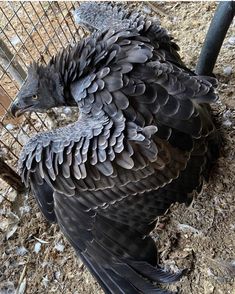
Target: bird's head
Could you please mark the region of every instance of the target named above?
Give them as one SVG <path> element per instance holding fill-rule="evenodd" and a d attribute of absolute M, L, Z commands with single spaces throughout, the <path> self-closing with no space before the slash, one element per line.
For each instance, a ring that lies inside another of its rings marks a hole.
<path fill-rule="evenodd" d="M 60 77 L 58 73 L 50 66 L 43 66 L 36 63 L 32 63 L 28 69 L 28 73 L 26 81 L 21 88 L 17 96 L 12 105 L 10 110 L 13 116 L 17 117 L 28 111 L 31 112 L 45 112 L 49 109 L 55 107 L 64 106 L 65 104 L 63 92 L 63 87 L 60 82 Z"/>

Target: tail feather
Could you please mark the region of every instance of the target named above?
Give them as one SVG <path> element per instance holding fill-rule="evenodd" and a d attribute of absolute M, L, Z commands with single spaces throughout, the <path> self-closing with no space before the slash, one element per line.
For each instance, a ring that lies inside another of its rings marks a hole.
<path fill-rule="evenodd" d="M 103 245 L 101 240 L 93 240 L 93 242 L 88 244 L 86 253 L 86 256 L 92 256 L 92 273 L 93 271 L 94 264 L 99 264 L 99 272 L 96 271 L 96 275 L 98 272 L 98 280 L 102 280 L 104 285 L 108 280 L 108 289 L 116 289 L 111 291 L 112 294 L 121 293 L 139 293 L 149 294 L 156 293 L 170 293 L 156 287 L 156 283 L 169 283 L 177 281 L 182 277 L 185 271 L 180 271 L 177 273 L 171 273 L 163 270 L 158 265 L 154 266 L 145 261 L 136 261 L 136 259 L 131 259 L 127 252 L 123 255 L 119 256 L 113 252 L 113 244 L 110 243 L 110 247 L 108 248 Z"/>
<path fill-rule="evenodd" d="M 124 261 L 120 260 L 112 262 L 108 265 L 103 266 L 97 263 L 93 258 L 91 259 L 87 254 L 83 253 L 79 253 L 79 255 L 90 271 L 97 280 L 106 294 L 156 294 L 168 294 L 172 293 L 166 290 L 157 288 L 155 284 L 156 281 L 159 281 L 167 283 L 176 281 L 180 279 L 184 273 L 184 271 L 180 271 L 179 273 L 175 274 L 167 272 L 160 268 L 155 268 L 150 266 L 146 263 L 137 262 L 133 261 Z"/>
<path fill-rule="evenodd" d="M 154 267 L 149 264 L 145 262 L 141 262 L 131 261 L 130 264 L 132 267 L 142 275 L 153 281 L 163 283 L 172 283 L 177 281 L 185 274 L 187 270 L 181 270 L 177 273 L 173 273 L 166 271 L 163 269 L 159 267 Z"/>
<path fill-rule="evenodd" d="M 123 278 L 118 275 L 110 270 L 112 269 L 107 269 L 107 270 L 98 264 L 93 260 L 90 259 L 86 254 L 77 252 L 79 253 L 78 254 L 84 263 L 89 269 L 89 270 L 96 279 L 101 287 L 106 294 L 137 294 L 141 293 L 136 288 Z"/>

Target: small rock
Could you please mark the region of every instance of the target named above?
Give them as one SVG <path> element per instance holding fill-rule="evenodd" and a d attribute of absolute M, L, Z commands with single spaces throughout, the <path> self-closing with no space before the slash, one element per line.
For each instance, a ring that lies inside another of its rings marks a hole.
<path fill-rule="evenodd" d="M 11 43 L 13 46 L 17 45 L 20 41 L 19 37 L 17 36 L 15 36 L 11 38 Z"/>
<path fill-rule="evenodd" d="M 37 255 L 41 249 L 41 243 L 40 242 L 36 242 L 34 246 L 34 251 Z"/>
<path fill-rule="evenodd" d="M 64 107 L 63 112 L 63 113 L 67 115 L 71 115 L 72 113 L 72 112 L 71 108 L 68 107 Z"/>
<path fill-rule="evenodd" d="M 235 45 L 235 36 L 233 36 L 228 39 L 228 43 L 231 45 Z"/>
<path fill-rule="evenodd" d="M 214 275 L 210 268 L 208 268 L 207 271 L 207 275 L 210 276 L 214 276 Z"/>
<path fill-rule="evenodd" d="M 22 130 L 27 133 L 29 132 L 29 125 L 26 125 L 22 127 Z"/>
<path fill-rule="evenodd" d="M 226 110 L 223 114 L 223 118 L 222 125 L 226 127 L 231 127 L 233 124 L 232 119 L 233 115 L 231 111 L 230 110 Z"/>
<path fill-rule="evenodd" d="M 21 207 L 20 207 L 19 211 L 21 216 L 25 214 L 26 213 L 30 212 L 31 208 L 29 205 L 25 205 Z"/>
<path fill-rule="evenodd" d="M 195 228 L 187 224 L 183 224 L 179 223 L 177 226 L 177 228 L 181 231 L 189 231 L 191 233 L 198 235 L 202 235 L 202 232 Z"/>
<path fill-rule="evenodd" d="M 21 247 L 17 247 L 16 250 L 16 254 L 22 256 L 23 256 L 28 253 L 28 250 L 23 246 L 19 246 Z"/>
<path fill-rule="evenodd" d="M 226 76 L 228 76 L 232 74 L 233 70 L 232 71 L 232 66 L 228 66 L 224 68 L 223 71 Z"/>
<path fill-rule="evenodd" d="M 55 279 L 58 280 L 60 279 L 61 273 L 60 271 L 56 271 L 55 274 Z"/>
<path fill-rule="evenodd" d="M 8 193 L 7 198 L 9 201 L 14 202 L 17 196 L 17 192 L 12 188 L 10 188 Z"/>
<path fill-rule="evenodd" d="M 61 116 L 64 120 L 67 116 L 65 113 L 62 113 Z"/>
<path fill-rule="evenodd" d="M 7 240 L 13 236 L 16 231 L 18 227 L 18 225 L 17 224 L 14 224 L 10 225 L 6 233 L 6 240 Z"/>
<path fill-rule="evenodd" d="M 43 276 L 42 282 L 45 287 L 48 287 L 49 280 L 47 274 L 44 278 Z"/>
<path fill-rule="evenodd" d="M 9 124 L 6 125 L 6 129 L 10 131 L 14 129 L 16 127 L 14 125 L 9 123 Z"/>
<path fill-rule="evenodd" d="M 179 20 L 178 17 L 174 16 L 171 18 L 171 22 L 174 24 L 177 24 Z"/>
<path fill-rule="evenodd" d="M 64 247 L 66 247 L 61 243 L 57 243 L 54 247 L 57 251 L 62 252 L 64 251 Z"/>
<path fill-rule="evenodd" d="M 147 14 L 150 14 L 151 12 L 151 11 L 150 7 L 149 7 L 145 5 L 143 7 L 143 12 Z"/>

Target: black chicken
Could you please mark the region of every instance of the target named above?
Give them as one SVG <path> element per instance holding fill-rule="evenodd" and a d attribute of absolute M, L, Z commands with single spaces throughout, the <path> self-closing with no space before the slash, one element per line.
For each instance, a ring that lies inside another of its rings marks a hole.
<path fill-rule="evenodd" d="M 130 14 L 125 15 L 129 20 L 125 27 L 97 31 L 74 46 L 70 46 L 50 60 L 49 65 L 32 64 L 28 71 L 28 77 L 11 109 L 12 113 L 17 116 L 26 111 L 34 111 L 43 112 L 55 106 L 78 106 L 80 113 L 78 121 L 68 126 L 36 135 L 24 146 L 19 163 L 21 175 L 25 185 L 31 188 L 42 211 L 48 220 L 57 223 L 83 261 L 106 293 L 169 293 L 158 288 L 155 283 L 166 283 L 178 280 L 184 272 L 170 273 L 158 266 L 158 255 L 155 243 L 149 235 L 155 226 L 157 217 L 165 213 L 171 204 L 177 202 L 190 203 L 192 191 L 200 191 L 203 178 L 208 174 L 212 161 L 216 159 L 218 152 L 218 135 L 213 122 L 208 105 L 216 100 L 215 88 L 216 80 L 210 77 L 198 76 L 184 66 L 177 52 L 178 48 L 163 28 L 144 17 L 128 18 Z"/>

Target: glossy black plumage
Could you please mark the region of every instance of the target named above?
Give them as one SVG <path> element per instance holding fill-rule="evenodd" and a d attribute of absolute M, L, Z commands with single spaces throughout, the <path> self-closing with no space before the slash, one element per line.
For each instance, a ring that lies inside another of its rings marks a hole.
<path fill-rule="evenodd" d="M 216 79 L 195 75 L 183 65 L 177 52 L 177 46 L 157 24 L 143 19 L 137 28 L 128 27 L 121 29 L 97 31 L 73 47 L 69 47 L 53 58 L 47 66 L 32 65 L 31 70 L 52 97 L 50 105 L 54 102 L 54 106 L 77 105 L 80 111 L 80 117 L 74 124 L 35 136 L 25 146 L 21 154 L 19 166 L 25 184 L 31 188 L 45 216 L 51 221 L 56 221 L 76 251 L 104 289 L 105 293 L 168 293 L 157 287 L 154 283 L 166 283 L 178 280 L 183 273 L 168 273 L 159 266 L 156 246 L 149 234 L 155 226 L 157 217 L 165 213 L 173 202 L 190 203 L 192 191 L 201 189 L 203 175 L 207 173 L 208 162 L 213 161 L 216 153 L 218 136 L 207 105 L 217 100 L 214 90 Z M 22 88 L 13 111 L 28 110 Z M 38 94 L 37 110 L 45 108 L 44 97 Z M 53 91 L 60 84 L 59 95 L 58 102 Z M 31 85 L 27 85 L 27 96 Z"/>

